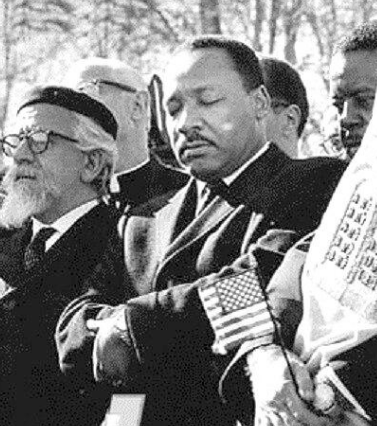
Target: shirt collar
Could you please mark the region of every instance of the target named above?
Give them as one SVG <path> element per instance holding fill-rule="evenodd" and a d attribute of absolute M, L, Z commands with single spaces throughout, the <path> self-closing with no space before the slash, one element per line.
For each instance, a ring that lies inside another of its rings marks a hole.
<path fill-rule="evenodd" d="M 57 231 L 53 237 L 58 238 L 62 235 L 79 219 L 96 206 L 99 202 L 96 198 L 83 204 L 70 211 L 58 219 L 54 222 L 50 224 L 45 224 L 34 218 L 32 218 L 32 228 L 33 238 L 37 233 L 38 231 L 45 227 L 52 227 Z"/>
<path fill-rule="evenodd" d="M 270 142 L 265 143 L 261 149 L 242 165 L 234 172 L 230 175 L 224 178 L 223 180 L 228 186 L 235 181 L 238 176 L 251 164 L 254 162 L 266 152 L 270 146 Z"/>
<path fill-rule="evenodd" d="M 227 186 L 230 186 L 242 172 L 254 162 L 268 150 L 270 146 L 270 142 L 267 142 L 261 149 L 242 165 L 234 172 L 230 175 L 222 179 Z M 202 193 L 206 185 L 206 182 L 197 179 L 196 182 L 197 186 L 198 194 Z"/>

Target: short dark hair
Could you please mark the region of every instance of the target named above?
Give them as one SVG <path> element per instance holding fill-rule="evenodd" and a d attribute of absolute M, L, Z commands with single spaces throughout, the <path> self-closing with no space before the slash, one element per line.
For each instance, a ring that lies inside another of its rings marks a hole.
<path fill-rule="evenodd" d="M 209 36 L 202 36 L 191 39 L 178 48 L 177 53 L 183 50 L 188 50 L 192 51 L 202 49 L 216 48 L 225 50 L 233 64 L 235 70 L 241 77 L 243 85 L 248 92 L 255 89 L 263 84 L 262 72 L 260 67 L 259 60 L 253 49 L 244 43 L 228 37 L 211 35 Z"/>
<path fill-rule="evenodd" d="M 299 73 L 288 62 L 274 58 L 268 57 L 260 57 L 260 64 L 262 71 L 264 83 L 271 97 L 273 106 L 274 101 L 286 103 L 286 106 L 292 105 L 296 105 L 300 108 L 301 114 L 300 122 L 297 130 L 298 132 L 298 136 L 301 136 L 307 120 L 309 112 L 309 105 L 307 96 L 307 92 Z"/>
<path fill-rule="evenodd" d="M 356 27 L 349 33 L 342 37 L 336 44 L 334 48 L 333 54 L 340 52 L 341 53 L 364 50 L 372 51 L 377 49 L 377 21 L 375 20 L 370 22 L 362 24 Z"/>

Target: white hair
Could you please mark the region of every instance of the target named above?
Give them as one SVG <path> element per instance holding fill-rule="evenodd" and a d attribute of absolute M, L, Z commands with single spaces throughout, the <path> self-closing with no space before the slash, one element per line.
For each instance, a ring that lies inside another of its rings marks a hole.
<path fill-rule="evenodd" d="M 63 84 L 74 89 L 76 89 L 81 80 L 82 74 L 91 69 L 97 69 L 99 72 L 100 78 L 109 79 L 115 82 L 121 83 L 132 86 L 139 91 L 147 90 L 147 85 L 141 73 L 124 62 L 117 59 L 96 57 L 89 57 L 76 61 L 68 71 L 63 80 Z"/>
<path fill-rule="evenodd" d="M 63 84 L 75 90 L 79 90 L 83 77 L 87 71 L 93 71 L 98 78 L 113 81 L 113 82 L 127 85 L 136 89 L 137 93 L 132 95 L 136 96 L 141 93 L 145 97 L 147 104 L 145 111 L 149 127 L 151 115 L 150 108 L 150 98 L 147 84 L 140 72 L 121 60 L 111 58 L 89 57 L 77 61 L 68 71 L 63 81 Z M 101 95 L 95 96 L 89 91 L 82 89 L 83 92 L 93 97 L 103 103 L 115 114 L 118 107 L 109 99 L 104 99 Z M 130 95 L 131 93 L 124 92 L 124 95 Z"/>
<path fill-rule="evenodd" d="M 117 158 L 117 151 L 116 142 L 110 134 L 105 131 L 102 127 L 89 118 L 80 114 L 75 114 L 76 118 L 74 129 L 74 136 L 79 142 L 77 145 L 78 149 L 87 153 L 96 150 L 101 151 L 105 161 L 104 162 L 101 172 L 93 182 L 93 185 L 100 196 L 107 194 L 111 177 L 113 175 Z"/>

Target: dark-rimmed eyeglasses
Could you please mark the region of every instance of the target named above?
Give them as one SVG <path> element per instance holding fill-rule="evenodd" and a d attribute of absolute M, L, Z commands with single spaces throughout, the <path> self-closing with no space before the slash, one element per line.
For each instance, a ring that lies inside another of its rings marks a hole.
<path fill-rule="evenodd" d="M 120 83 L 102 79 L 93 79 L 91 80 L 83 81 L 78 87 L 79 92 L 80 91 L 84 91 L 87 89 L 94 89 L 98 92 L 102 84 L 110 86 L 115 87 L 121 90 L 132 93 L 137 93 L 138 90 L 130 86 Z"/>
<path fill-rule="evenodd" d="M 79 141 L 57 132 L 53 131 L 47 131 L 39 129 L 25 133 L 17 134 L 9 134 L 1 137 L 1 147 L 2 151 L 5 155 L 9 157 L 13 157 L 16 150 L 21 144 L 23 140 L 27 140 L 28 146 L 32 153 L 36 154 L 40 154 L 47 150 L 53 136 L 59 137 L 75 143 L 79 143 Z"/>

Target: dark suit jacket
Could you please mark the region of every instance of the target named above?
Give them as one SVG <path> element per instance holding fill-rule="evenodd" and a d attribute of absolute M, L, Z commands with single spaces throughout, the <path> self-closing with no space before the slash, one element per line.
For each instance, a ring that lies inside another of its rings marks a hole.
<path fill-rule="evenodd" d="M 125 356 L 136 360 L 129 363 L 130 371 L 126 373 L 130 391 L 145 392 L 148 398 L 142 425 L 234 425 L 234 413 L 222 407 L 217 392 L 218 379 L 228 359 L 212 353 L 213 334 L 200 304 L 197 292 L 198 278 L 211 274 L 232 263 L 254 242 L 271 227 L 295 229 L 300 236 L 317 226 L 333 190 L 345 167 L 341 162 L 326 157 L 303 161 L 290 159 L 273 145 L 269 150 L 242 173 L 231 186 L 225 199 L 218 197 L 193 221 L 196 202 L 196 189 L 194 180 L 178 192 L 169 204 L 153 215 L 131 217 L 126 227 L 125 242 L 127 285 L 138 295 L 120 308 L 124 310 L 130 334 L 128 353 L 125 349 Z M 84 319 L 92 315 L 107 316 L 100 305 L 97 310 L 78 301 L 67 308 L 60 320 L 57 336 L 58 347 L 63 370 L 82 369 L 86 361 L 72 352 L 78 347 L 85 347 L 89 342 Z M 94 289 L 93 293 L 100 301 L 102 295 Z"/>
<path fill-rule="evenodd" d="M 68 383 L 60 372 L 54 338 L 56 323 L 63 308 L 70 301 L 86 291 L 85 280 L 94 270 L 109 243 L 117 246 L 117 252 L 121 254 L 121 247 L 117 241 L 116 223 L 106 206 L 100 204 L 76 222 L 46 254 L 44 261 L 26 273 L 23 267 L 23 254 L 31 236 L 30 226 L 11 234 L 0 241 L 0 275 L 9 285 L 8 289 L 0 298 L 0 424 L 6 426 L 19 426 L 92 425 L 97 416 L 95 394 L 91 402 L 84 390 L 77 388 L 74 382 Z M 118 262 L 113 260 L 112 277 L 108 276 L 109 282 L 101 281 L 115 290 L 115 286 L 121 282 L 122 260 L 118 255 Z"/>
<path fill-rule="evenodd" d="M 185 185 L 189 179 L 188 175 L 175 169 L 164 166 L 152 156 L 147 163 L 134 170 L 118 175 L 117 179 L 120 187 L 120 191 L 119 195 L 113 194 L 120 202 L 122 211 L 126 205 L 139 206 L 153 199 L 157 199 L 166 193 L 171 196 Z"/>
<path fill-rule="evenodd" d="M 154 215 L 147 217 L 137 216 L 130 218 L 127 227 L 125 252 L 127 271 L 133 287 L 139 295 L 182 283 L 191 282 L 198 278 L 218 270 L 225 265 L 229 265 L 246 249 L 249 244 L 254 242 L 270 228 L 291 229 L 297 232 L 298 237 L 304 236 L 318 225 L 338 181 L 346 166 L 340 161 L 324 157 L 305 160 L 292 160 L 276 147 L 272 145 L 269 150 L 236 179 L 230 187 L 225 199 L 216 197 L 204 212 L 193 221 L 196 202 L 196 188 L 194 180 L 172 198 L 168 204 Z"/>

